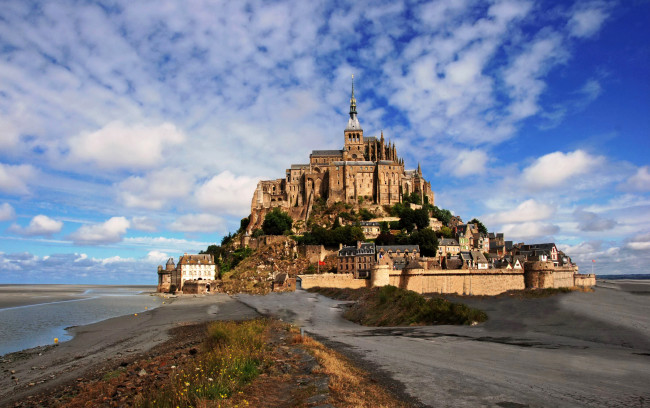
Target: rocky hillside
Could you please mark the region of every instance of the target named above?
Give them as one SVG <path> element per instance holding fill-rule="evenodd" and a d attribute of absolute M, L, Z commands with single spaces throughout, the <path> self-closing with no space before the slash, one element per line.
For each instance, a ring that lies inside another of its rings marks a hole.
<path fill-rule="evenodd" d="M 265 294 L 270 292 L 274 278 L 281 273 L 288 273 L 290 277 L 295 278 L 298 274 L 315 273 L 317 268 L 315 264 L 310 262 L 304 257 L 300 255 L 299 249 L 295 241 L 288 237 L 284 237 L 280 242 L 275 242 L 268 245 L 261 244 L 252 254 L 242 261 L 233 269 L 223 274 L 221 289 L 227 293 L 240 293 Z M 332 256 L 325 260 L 326 265 L 320 267 L 320 272 L 336 270 L 336 257 Z"/>

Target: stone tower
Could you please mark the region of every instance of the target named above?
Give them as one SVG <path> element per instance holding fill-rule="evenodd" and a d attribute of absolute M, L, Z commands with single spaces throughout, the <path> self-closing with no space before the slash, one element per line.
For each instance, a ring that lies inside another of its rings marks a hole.
<path fill-rule="evenodd" d="M 350 109 L 349 113 L 350 117 L 347 125 L 344 131 L 344 150 L 343 157 L 344 161 L 355 161 L 364 160 L 364 147 L 363 130 L 357 117 L 356 104 L 356 100 L 354 94 L 354 77 L 352 74 L 352 87 L 350 103 Z"/>

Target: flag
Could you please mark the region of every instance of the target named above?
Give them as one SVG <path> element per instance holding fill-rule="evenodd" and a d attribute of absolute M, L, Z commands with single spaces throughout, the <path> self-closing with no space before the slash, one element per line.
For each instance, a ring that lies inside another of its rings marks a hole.
<path fill-rule="evenodd" d="M 595 260 L 592 260 L 592 263 L 595 263 Z"/>
<path fill-rule="evenodd" d="M 323 265 L 323 267 L 326 263 L 323 261 L 319 261 L 318 263 L 319 265 Z"/>

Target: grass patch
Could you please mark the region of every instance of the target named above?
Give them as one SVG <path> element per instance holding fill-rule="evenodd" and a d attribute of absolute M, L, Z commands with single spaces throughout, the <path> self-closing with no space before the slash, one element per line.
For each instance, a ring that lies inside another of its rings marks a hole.
<path fill-rule="evenodd" d="M 265 345 L 267 332 L 269 328 L 269 321 L 264 318 L 242 322 L 213 322 L 208 327 L 206 340 L 203 345 L 204 351 L 189 363 L 177 369 L 170 377 L 166 386 L 142 395 L 136 402 L 137 407 L 184 407 L 213 406 L 215 401 L 226 400 L 236 393 L 258 376 L 265 361 L 267 352 Z"/>
<path fill-rule="evenodd" d="M 354 290 L 346 289 L 314 288 L 312 291 L 343 300 L 357 300 L 344 314 L 344 317 L 354 322 L 368 326 L 391 326 L 448 324 L 467 325 L 487 321 L 487 313 L 460 303 L 452 302 L 441 297 L 426 298 L 415 292 L 398 288 L 394 286 L 387 285 L 381 288 L 361 289 Z"/>
<path fill-rule="evenodd" d="M 398 399 L 373 380 L 371 374 L 357 367 L 341 354 L 326 347 L 322 344 L 307 336 L 297 336 L 293 338 L 293 343 L 299 343 L 315 357 L 321 367 L 320 372 L 328 375 L 330 379 L 329 390 L 331 395 L 334 400 L 333 405 L 337 407 L 352 408 L 407 408 L 411 405 Z"/>

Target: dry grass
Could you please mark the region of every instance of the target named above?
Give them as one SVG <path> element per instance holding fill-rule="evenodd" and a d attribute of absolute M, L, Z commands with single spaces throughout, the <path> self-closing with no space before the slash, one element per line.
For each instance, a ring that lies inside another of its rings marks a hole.
<path fill-rule="evenodd" d="M 375 383 L 369 382 L 370 374 L 355 366 L 343 355 L 328 348 L 310 337 L 297 335 L 293 337 L 295 342 L 299 342 L 314 355 L 322 368 L 321 372 L 330 376 L 330 394 L 335 401 L 334 405 L 338 407 L 363 408 L 406 408 L 411 406 L 396 398 L 382 387 Z"/>

